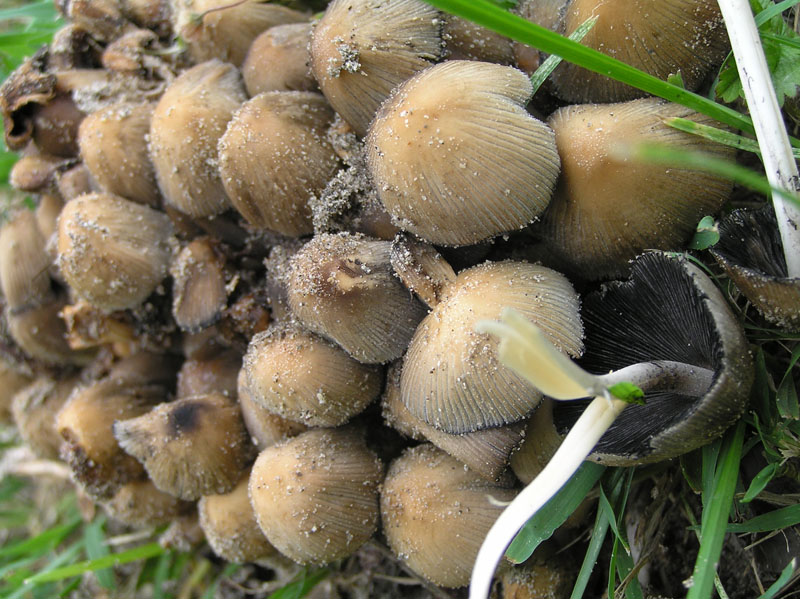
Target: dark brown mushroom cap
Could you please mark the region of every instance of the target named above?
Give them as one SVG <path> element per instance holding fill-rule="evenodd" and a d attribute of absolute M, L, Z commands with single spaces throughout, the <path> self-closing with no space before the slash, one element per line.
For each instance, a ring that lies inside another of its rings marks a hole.
<path fill-rule="evenodd" d="M 720 63 L 727 49 L 727 39 L 719 7 L 713 0 L 585 0 L 571 0 L 560 23 L 559 32 L 567 35 L 592 16 L 598 17 L 597 22 L 584 38 L 581 43 L 662 79 L 680 71 L 686 88 L 692 90 L 697 88 L 709 71 Z M 643 92 L 597 73 L 588 71 L 565 61 L 551 74 L 558 96 L 569 102 L 618 102 L 643 96 Z"/>
<path fill-rule="evenodd" d="M 204 495 L 228 492 L 236 485 L 252 452 L 252 445 L 242 420 L 239 408 L 233 401 L 218 393 L 180 399 L 162 404 L 140 417 L 114 422 L 114 434 L 122 448 L 142 462 L 155 485 L 160 489 L 183 499 L 196 499 Z"/>
<path fill-rule="evenodd" d="M 379 107 L 396 86 L 441 58 L 443 48 L 441 36 L 442 18 L 437 10 L 421 0 L 335 0 L 328 5 L 324 16 L 316 24 L 312 34 L 311 51 L 311 68 L 323 93 L 334 108 L 353 128 L 359 136 L 363 136 Z"/>
<path fill-rule="evenodd" d="M 224 187 L 234 207 L 253 225 L 291 236 L 305 235 L 313 232 L 311 210 L 308 204 L 309 196 L 321 193 L 329 179 L 338 168 L 339 160 L 325 133 L 334 113 L 322 95 L 314 92 L 271 91 L 260 94 L 244 103 L 234 115 L 219 142 L 220 172 Z"/>
<path fill-rule="evenodd" d="M 658 360 L 670 360 L 709 369 L 714 372 L 711 386 L 702 397 L 689 397 L 675 393 L 654 391 L 645 394 L 646 405 L 632 405 L 625 409 L 601 439 L 592 455 L 595 461 L 616 465 L 653 462 L 680 455 L 705 444 L 722 434 L 743 412 L 747 404 L 754 373 L 751 355 L 742 329 L 720 291 L 706 275 L 686 259 L 659 252 L 649 252 L 634 261 L 630 280 L 611 283 L 584 299 L 582 313 L 584 319 L 586 352 L 580 363 L 588 372 L 605 373 L 636 363 Z M 583 407 L 582 402 L 557 402 L 554 419 L 559 427 L 567 426 L 576 419 Z"/>
<path fill-rule="evenodd" d="M 718 225 L 720 236 L 718 243 L 710 249 L 712 254 L 738 288 L 766 319 L 780 327 L 794 331 L 800 330 L 800 278 L 789 278 L 774 211 L 769 207 L 754 211 L 737 210 L 726 216 Z"/>
<path fill-rule="evenodd" d="M 404 404 L 414 415 L 435 427 L 450 433 L 462 433 L 516 422 L 531 412 L 541 398 L 541 394 L 515 373 L 499 363 L 496 354 L 497 342 L 490 335 L 474 332 L 475 323 L 482 319 L 497 319 L 504 305 L 514 307 L 539 326 L 562 351 L 574 357 L 582 353 L 582 329 L 576 294 L 566 277 L 546 267 L 523 262 L 495 262 L 488 262 L 461 272 L 454 283 L 446 289 L 444 298 L 420 324 L 411 341 L 405 359 L 401 379 L 401 391 Z"/>
<path fill-rule="evenodd" d="M 390 261 L 391 242 L 373 240 L 357 234 L 318 234 L 291 258 L 288 280 L 288 301 L 294 315 L 307 328 L 338 343 L 353 357 L 364 363 L 382 363 L 398 358 L 405 350 L 417 325 L 424 316 L 424 308 L 400 282 L 394 275 Z"/>
<path fill-rule="evenodd" d="M 536 219 L 549 203 L 559 170 L 559 159 L 552 130 L 524 109 L 532 90 L 529 78 L 515 68 L 488 63 L 468 61 L 447 61 L 421 72 L 395 89 L 375 117 L 365 141 L 369 168 L 382 203 L 401 227 L 433 243 L 444 245 L 469 245 L 502 233 L 522 228 Z"/>
<path fill-rule="evenodd" d="M 534 229 L 541 236 L 557 268 L 590 280 L 619 276 L 627 272 L 628 261 L 646 249 L 680 250 L 691 237 L 699 220 L 705 215 L 717 213 L 732 189 L 732 184 L 722 177 L 696 171 L 643 162 L 635 162 L 624 155 L 626 148 L 641 144 L 663 144 L 674 150 L 701 151 L 720 158 L 732 157 L 732 149 L 677 130 L 665 124 L 663 120 L 674 117 L 686 118 L 702 124 L 712 124 L 711 120 L 684 107 L 658 99 L 648 98 L 619 104 L 570 106 L 557 110 L 548 121 L 554 130 L 562 166 L 562 173 L 552 200 Z"/>
<path fill-rule="evenodd" d="M 516 491 L 502 488 L 488 482 L 467 468 L 457 460 L 431 445 L 425 444 L 408 450 L 390 465 L 381 493 L 381 513 L 383 530 L 390 548 L 417 574 L 437 585 L 448 587 L 458 587 L 468 584 L 473 564 L 485 535 L 504 508 L 489 501 L 488 495 L 505 502 L 516 496 Z"/>
<path fill-rule="evenodd" d="M 263 450 L 253 466 L 249 484 L 250 497 L 259 525 L 268 539 L 281 553 L 301 564 L 324 564 L 350 555 L 374 534 L 378 524 L 378 486 L 382 480 L 383 468 L 379 459 L 365 445 L 360 435 L 353 428 L 341 427 L 334 429 L 313 429 Z"/>

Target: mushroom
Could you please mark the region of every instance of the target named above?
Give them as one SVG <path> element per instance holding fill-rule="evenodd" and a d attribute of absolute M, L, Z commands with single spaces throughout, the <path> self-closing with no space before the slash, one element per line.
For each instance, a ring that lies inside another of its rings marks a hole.
<path fill-rule="evenodd" d="M 318 89 L 317 83 L 310 71 L 310 61 L 309 47 L 312 28 L 311 23 L 302 22 L 274 26 L 261 33 L 251 44 L 241 68 L 245 86 L 250 97 L 269 91 L 314 91 Z"/>
<path fill-rule="evenodd" d="M 20 391 L 32 383 L 34 379 L 26 372 L 21 368 L 11 363 L 5 359 L 0 359 L 0 423 L 9 423 L 11 415 L 11 407 L 14 396 Z"/>
<path fill-rule="evenodd" d="M 195 332 L 209 326 L 219 320 L 227 303 L 229 290 L 226 284 L 225 258 L 219 245 L 209 238 L 204 237 L 195 239 L 182 248 L 170 266 L 170 273 L 173 279 L 172 313 L 178 326 L 183 330 Z"/>
<path fill-rule="evenodd" d="M 313 429 L 262 450 L 253 466 L 249 483 L 250 499 L 259 525 L 269 541 L 284 555 L 301 564 L 324 564 L 351 555 L 374 534 L 378 524 L 378 487 L 382 479 L 382 464 L 372 451 L 367 448 L 357 431 L 348 426 L 334 429 Z"/>
<path fill-rule="evenodd" d="M 468 20 L 452 15 L 446 15 L 442 35 L 445 44 L 447 59 L 452 60 L 473 60 L 508 65 L 512 65 L 514 61 L 511 39 L 484 27 L 478 25 Z"/>
<path fill-rule="evenodd" d="M 421 72 L 395 89 L 374 118 L 365 141 L 370 172 L 383 205 L 401 227 L 432 243 L 444 245 L 470 245 L 508 231 L 520 229 L 537 219 L 549 202 L 559 171 L 559 159 L 552 130 L 524 109 L 533 91 L 529 78 L 515 68 L 473 61 L 448 61 Z"/>
<path fill-rule="evenodd" d="M 11 411 L 16 428 L 24 442 L 30 447 L 37 456 L 48 459 L 58 459 L 62 440 L 56 430 L 56 415 L 65 403 L 78 380 L 74 376 L 58 380 L 45 376 L 41 376 L 17 392 L 11 400 Z"/>
<path fill-rule="evenodd" d="M 305 425 L 291 421 L 269 411 L 253 400 L 246 383 L 246 371 L 242 367 L 237 378 L 237 396 L 245 425 L 255 445 L 260 451 L 286 438 L 298 435 L 308 429 Z"/>
<path fill-rule="evenodd" d="M 679 455 L 712 441 L 737 419 L 745 409 L 754 372 L 745 336 L 720 291 L 700 269 L 685 260 L 654 252 L 643 255 L 632 266 L 631 280 L 612 284 L 585 299 L 583 313 L 587 333 L 584 366 L 599 374 L 591 374 L 555 350 L 540 330 L 515 311 L 505 310 L 502 323 L 484 321 L 477 328 L 501 337 L 498 351 L 501 360 L 553 399 L 563 400 L 594 396 L 546 467 L 508 507 L 488 533 L 473 570 L 472 597 L 486 597 L 496 564 L 521 525 L 553 496 L 591 452 L 596 461 L 616 465 L 646 463 Z M 627 406 L 643 394 L 646 404 Z"/>
<path fill-rule="evenodd" d="M 182 500 L 160 490 L 148 479 L 131 481 L 120 487 L 109 500 L 100 503 L 103 508 L 110 517 L 128 526 L 136 528 L 141 528 L 166 525 L 181 517 L 188 515 L 195 509 L 194 503 Z"/>
<path fill-rule="evenodd" d="M 41 305 L 53 299 L 54 295 L 51 289 L 51 281 L 47 271 L 52 261 L 45 248 L 46 238 L 41 231 L 34 212 L 30 210 L 19 210 L 0 229 L 0 285 L 6 304 L 10 310 L 18 310 Z"/>

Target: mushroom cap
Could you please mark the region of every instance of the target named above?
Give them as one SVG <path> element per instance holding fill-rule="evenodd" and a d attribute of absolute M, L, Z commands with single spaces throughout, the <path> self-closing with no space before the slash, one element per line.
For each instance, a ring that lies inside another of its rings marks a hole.
<path fill-rule="evenodd" d="M 291 421 L 269 411 L 254 401 L 246 383 L 246 371 L 242 367 L 237 378 L 237 396 L 245 425 L 255 445 L 260 451 L 286 438 L 298 435 L 307 429 L 305 425 Z"/>
<path fill-rule="evenodd" d="M 269 447 L 260 453 L 252 469 L 249 485 L 250 498 L 259 525 L 270 542 L 283 554 L 300 564 L 323 564 L 349 556 L 374 534 L 378 524 L 378 486 L 382 479 L 383 469 L 380 461 L 352 428 L 313 429 Z"/>
<path fill-rule="evenodd" d="M 237 396 L 237 378 L 242 362 L 242 355 L 236 350 L 228 348 L 209 355 L 202 355 L 186 359 L 181 366 L 178 376 L 176 396 L 179 398 L 203 395 L 210 393 L 220 393 L 234 400 Z"/>
<path fill-rule="evenodd" d="M 104 510 L 114 519 L 128 526 L 139 528 L 165 525 L 171 523 L 177 518 L 188 514 L 195 509 L 194 503 L 182 500 L 157 489 L 150 479 L 132 481 L 125 484 L 118 489 L 111 499 L 101 503 Z"/>
<path fill-rule="evenodd" d="M 701 151 L 723 158 L 732 157 L 732 149 L 670 127 L 663 120 L 674 117 L 687 118 L 702 124 L 711 124 L 711 120 L 682 106 L 653 98 L 648 98 L 619 104 L 567 106 L 557 111 L 547 120 L 553 128 L 561 158 L 562 174 L 552 200 L 534 230 L 544 238 L 546 251 L 550 253 L 558 268 L 590 280 L 621 275 L 627 271 L 629 261 L 646 249 L 678 250 L 689 241 L 701 216 L 717 213 L 731 192 L 732 183 L 718 176 L 697 171 L 634 161 L 621 155 L 626 145 L 647 144 L 664 144 L 675 150 Z"/>
<path fill-rule="evenodd" d="M 351 357 L 339 346 L 293 323 L 273 327 L 253 337 L 250 342 L 243 366 L 246 376 L 246 386 L 250 396 L 255 403 L 272 412 L 290 420 L 312 426 L 339 426 L 359 413 L 380 394 L 383 379 L 381 370 L 378 366 L 363 364 Z"/>
<path fill-rule="evenodd" d="M 536 219 L 548 205 L 559 171 L 559 159 L 552 130 L 524 109 L 533 89 L 528 76 L 514 68 L 488 63 L 468 61 L 447 61 L 421 72 L 395 89 L 376 115 L 365 141 L 369 168 L 383 205 L 401 227 L 433 243 L 445 245 L 469 245 L 502 233 L 522 228 Z"/>
<path fill-rule="evenodd" d="M 475 324 L 482 319 L 497 319 L 503 306 L 511 306 L 524 314 L 541 328 L 561 351 L 575 357 L 582 353 L 582 329 L 577 295 L 568 280 L 562 274 L 545 267 L 524 262 L 505 261 L 496 263 L 488 262 L 463 271 L 446 291 L 444 298 L 420 324 L 408 348 L 401 377 L 402 401 L 413 415 L 448 433 L 462 433 L 511 423 L 523 419 L 541 401 L 541 393 L 508 368 L 500 364 L 496 355 L 497 341 L 489 335 L 475 332 Z"/>
<path fill-rule="evenodd" d="M 322 95 L 314 92 L 271 91 L 260 94 L 244 103 L 234 115 L 219 143 L 220 172 L 225 189 L 234 207 L 254 226 L 269 229 L 291 237 L 313 233 L 311 209 L 308 204 L 309 197 L 320 193 L 329 179 L 338 168 L 339 159 L 324 133 L 333 118 L 333 111 Z"/>
<path fill-rule="evenodd" d="M 451 60 L 472 60 L 509 65 L 514 64 L 514 55 L 512 49 L 512 39 L 463 18 L 447 14 L 442 34 L 445 43 L 447 57 Z"/>
<path fill-rule="evenodd" d="M 141 461 L 157 488 L 183 499 L 197 499 L 204 495 L 228 492 L 236 485 L 250 456 L 252 447 L 237 405 L 219 392 L 186 398 L 162 404 L 142 416 L 113 423 L 114 434 L 123 449 Z"/>
<path fill-rule="evenodd" d="M 488 482 L 436 447 L 426 444 L 407 450 L 390 465 L 381 493 L 381 513 L 383 529 L 389 546 L 414 572 L 435 584 L 446 587 L 459 587 L 468 584 L 472 567 L 485 535 L 504 508 L 488 500 L 487 494 L 501 501 L 508 501 L 516 495 L 516 491 L 502 488 Z"/>
<path fill-rule="evenodd" d="M 52 261 L 45 248 L 46 239 L 39 227 L 35 213 L 30 210 L 20 210 L 0 227 L 0 287 L 7 306 L 12 310 L 40 305 L 47 300 L 52 298 L 51 283 L 48 271 Z"/>
<path fill-rule="evenodd" d="M 302 22 L 274 26 L 261 33 L 253 42 L 241 67 L 244 83 L 250 97 L 269 91 L 314 91 L 318 89 L 317 83 L 310 71 L 310 56 L 309 49 L 312 27 L 311 23 Z"/>
<path fill-rule="evenodd" d="M 687 89 L 696 89 L 712 68 L 719 65 L 727 50 L 727 39 L 719 6 L 713 0 L 588 0 L 571 0 L 560 22 L 559 32 L 567 36 L 589 18 L 595 15 L 597 22 L 580 43 L 662 79 L 679 72 Z M 645 93 L 600 74 L 586 70 L 565 61 L 551 75 L 558 96 L 569 102 L 617 102 L 640 97 Z"/>
<path fill-rule="evenodd" d="M 443 49 L 441 34 L 442 21 L 440 13 L 434 8 L 421 0 L 333 0 L 314 27 L 310 49 L 312 71 L 323 93 L 333 107 L 353 128 L 358 136 L 363 136 L 379 107 L 396 86 L 441 57 Z"/>
<path fill-rule="evenodd" d="M 169 218 L 164 213 L 110 194 L 94 193 L 80 196 L 68 202 L 62 210 L 58 224 L 58 266 L 64 277 L 77 294 L 99 309 L 109 311 L 135 307 L 147 298 L 165 277 L 172 254 L 171 240 L 172 228 Z"/>
<path fill-rule="evenodd" d="M 190 68 L 171 82 L 157 104 L 151 120 L 149 148 L 159 187 L 166 203 L 192 217 L 208 217 L 221 213 L 230 207 L 219 173 L 217 144 L 233 114 L 246 99 L 245 91 L 238 70 L 232 65 L 215 59 Z"/>
<path fill-rule="evenodd" d="M 219 319 L 227 303 L 229 290 L 226 285 L 225 258 L 218 245 L 208 238 L 197 238 L 182 248 L 170 266 L 170 273 L 173 278 L 173 301 L 172 312 L 176 322 L 182 330 L 196 332 L 211 325 Z"/>
<path fill-rule="evenodd" d="M 774 211 L 768 207 L 755 211 L 737 210 L 726 216 L 719 224 L 720 240 L 710 251 L 737 287 L 767 320 L 782 328 L 800 332 L 800 278 L 789 278 Z"/>
<path fill-rule="evenodd" d="M 56 429 L 56 415 L 65 403 L 77 381 L 76 376 L 57 381 L 49 377 L 41 376 L 15 393 L 11 400 L 11 411 L 15 425 L 20 436 L 36 455 L 48 459 L 58 459 L 62 440 Z"/>
<path fill-rule="evenodd" d="M 302 324 L 312 331 L 335 341 L 357 360 L 366 363 L 383 363 L 398 358 L 405 350 L 417 325 L 424 316 L 424 308 L 395 277 L 390 262 L 391 242 L 372 240 L 360 235 L 342 233 L 317 235 L 291 258 L 288 279 L 288 301 L 293 313 Z"/>
<path fill-rule="evenodd" d="M 690 397 L 672 392 L 647 392 L 644 405 L 632 405 L 625 409 L 597 444 L 591 459 L 613 465 L 627 465 L 653 462 L 680 455 L 710 442 L 721 434 L 738 419 L 747 405 L 754 374 L 752 359 L 742 328 L 718 288 L 701 270 L 685 259 L 659 252 L 648 252 L 633 262 L 630 280 L 611 283 L 584 298 L 582 313 L 584 319 L 586 352 L 580 363 L 589 372 L 604 373 L 636 363 L 659 360 L 675 361 L 708 369 L 714 372 L 711 385 L 702 397 Z M 559 428 L 571 425 L 586 404 L 582 402 L 558 402 L 555 406 L 555 421 Z"/>
<path fill-rule="evenodd" d="M 65 322 L 60 315 L 66 304 L 64 299 L 54 299 L 38 306 L 6 311 L 9 335 L 24 353 L 44 364 L 61 366 L 72 365 L 84 366 L 90 362 L 96 353 L 91 350 L 73 350 L 68 344 Z"/>

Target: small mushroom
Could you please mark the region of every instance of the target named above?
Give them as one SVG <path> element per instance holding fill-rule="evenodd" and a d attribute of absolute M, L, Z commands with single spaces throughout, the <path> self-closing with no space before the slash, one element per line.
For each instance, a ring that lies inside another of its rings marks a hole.
<path fill-rule="evenodd" d="M 41 230 L 33 211 L 25 209 L 14 214 L 0 229 L 0 286 L 7 305 L 12 311 L 41 305 L 53 299 L 54 295 L 51 289 L 51 280 L 47 270 L 53 262 L 45 249 L 46 239 Z"/>
<path fill-rule="evenodd" d="M 312 27 L 311 23 L 302 22 L 274 26 L 261 33 L 251 44 L 241 68 L 245 86 L 250 97 L 269 91 L 317 91 L 318 85 L 311 73 L 309 62 L 310 58 L 309 49 Z"/>
<path fill-rule="evenodd" d="M 77 377 L 69 377 L 59 380 L 45 376 L 41 376 L 15 394 L 11 401 L 11 410 L 15 425 L 22 439 L 38 456 L 48 459 L 58 459 L 62 440 L 56 430 L 56 415 L 65 403 L 77 382 Z"/>
<path fill-rule="evenodd" d="M 375 533 L 378 523 L 378 487 L 382 479 L 382 464 L 372 451 L 367 448 L 357 432 L 351 428 L 344 427 L 333 429 L 313 429 L 267 448 L 260 453 L 252 469 L 249 484 L 250 499 L 259 525 L 271 544 L 290 559 L 302 564 L 324 564 L 351 555 Z"/>
<path fill-rule="evenodd" d="M 452 60 L 473 60 L 508 65 L 512 65 L 514 61 L 511 39 L 507 37 L 465 19 L 451 15 L 447 15 L 442 34 L 446 49 L 447 59 Z"/>
<path fill-rule="evenodd" d="M 246 383 L 246 370 L 242 367 L 237 378 L 237 396 L 245 425 L 255 445 L 260 451 L 282 440 L 299 434 L 308 429 L 305 425 L 291 421 L 269 411 L 254 401 Z"/>
<path fill-rule="evenodd" d="M 111 499 L 100 503 L 103 508 L 110 517 L 128 526 L 136 528 L 141 528 L 166 525 L 177 519 L 187 515 L 195 509 L 194 503 L 182 500 L 160 490 L 148 479 L 131 481 L 125 484 L 118 489 Z"/>
<path fill-rule="evenodd" d="M 226 284 L 225 259 L 219 245 L 209 238 L 197 238 L 182 248 L 170 266 L 170 273 L 173 279 L 172 313 L 178 326 L 185 331 L 196 332 L 213 324 L 220 318 L 227 303 L 229 290 Z"/>
<path fill-rule="evenodd" d="M 474 61 L 448 61 L 421 72 L 395 89 L 374 118 L 365 141 L 370 172 L 383 205 L 401 227 L 432 243 L 444 245 L 470 245 L 505 232 L 521 229 L 538 218 L 549 202 L 559 171 L 559 160 L 552 129 L 526 112 L 525 105 L 533 92 L 529 78 L 516 68 Z"/>
<path fill-rule="evenodd" d="M 242 356 L 238 351 L 229 348 L 220 350 L 214 353 L 209 352 L 189 358 L 184 361 L 178 374 L 176 395 L 178 398 L 189 397 L 211 393 L 220 393 L 233 399 L 237 397 L 237 379 L 242 363 Z"/>
<path fill-rule="evenodd" d="M 141 461 L 157 488 L 183 499 L 190 500 L 206 495 L 225 493 L 233 489 L 238 481 L 250 456 L 251 445 L 237 405 L 230 399 L 219 393 L 184 398 L 162 404 L 142 416 L 125 420 L 119 420 L 114 423 L 114 435 L 124 450 Z"/>
<path fill-rule="evenodd" d="M 84 366 L 91 361 L 95 352 L 91 350 L 73 350 L 68 343 L 65 323 L 60 314 L 66 303 L 63 299 L 54 298 L 39 306 L 27 307 L 16 310 L 5 310 L 9 335 L 24 353 L 44 364 L 61 366 L 72 365 Z"/>

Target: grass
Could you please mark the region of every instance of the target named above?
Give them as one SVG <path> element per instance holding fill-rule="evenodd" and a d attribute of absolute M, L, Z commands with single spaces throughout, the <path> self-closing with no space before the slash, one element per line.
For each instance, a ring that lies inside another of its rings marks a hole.
<path fill-rule="evenodd" d="M 752 410 L 720 440 L 679 460 L 685 486 L 699 494 L 700 512 L 696 520 L 692 496 L 683 498 L 687 524 L 699 537 L 689 598 L 727 597 L 716 568 L 726 534 L 766 535 L 800 524 L 800 504 L 769 490 L 782 478 L 798 481 L 797 460 L 800 455 L 800 412 L 796 384 L 800 347 L 798 338 L 760 325 L 735 290 L 727 290 L 744 323 L 756 356 L 756 382 L 752 391 Z M 31 485 L 23 479 L 6 475 L 0 482 L 0 527 L 4 530 L 0 552 L 0 598 L 69 596 L 89 576 L 98 587 L 114 593 L 135 593 L 151 587 L 153 598 L 212 597 L 222 581 L 234 574 L 239 567 L 213 565 L 203 552 L 167 550 L 157 542 L 157 530 L 120 550 L 103 515 L 86 522 L 80 514 L 73 494 L 58 502 L 43 530 L 28 534 L 40 516 L 31 498 Z M 602 575 L 607 596 L 643 597 L 636 574 L 644 564 L 633 559 L 624 523 L 628 499 L 640 481 L 638 469 L 605 468 L 588 465 L 562 492 L 558 499 L 533 518 L 509 549 L 513 561 L 523 561 L 567 519 L 586 494 L 598 497 L 598 508 L 571 597 L 585 597 L 593 580 Z M 553 54 L 535 76 L 537 89 L 562 59 L 602 72 L 638 88 L 712 116 L 724 125 L 743 131 L 742 135 L 676 118 L 669 125 L 758 155 L 749 117 L 732 107 L 683 89 L 678 80 L 661 81 L 577 43 L 593 24 L 588 22 L 567 39 L 520 19 L 485 0 L 427 0 L 432 4 Z M 0 79 L 8 75 L 24 58 L 37 50 L 60 25 L 51 0 L 39 0 L 0 10 Z M 755 0 L 759 9 L 758 22 L 776 57 L 772 70 L 777 74 L 781 60 L 800 47 L 799 41 L 775 21 L 800 0 Z M 634 150 L 646 160 L 684 161 L 681 166 L 709 169 L 767 196 L 772 190 L 763 174 L 732 164 L 711 163 L 704 156 L 672 156 L 648 147 Z M 295 581 L 269 595 L 273 599 L 298 599 L 330 573 L 327 569 L 304 571 Z M 760 596 L 765 599 L 783 596 L 798 578 L 797 564 L 792 560 Z M 722 66 L 723 91 L 731 102 L 739 100 L 729 61 Z M 0 156 L 0 182 L 8 191 L 7 178 L 16 156 L 5 151 Z M 741 460 L 757 454 L 764 464 L 755 476 L 745 476 Z M 752 506 L 759 501 L 779 507 L 756 515 Z M 596 565 L 605 552 L 607 569 L 598 574 Z M 800 153 L 800 141 L 792 140 L 796 158 Z M 129 580 L 120 580 L 121 565 Z"/>

